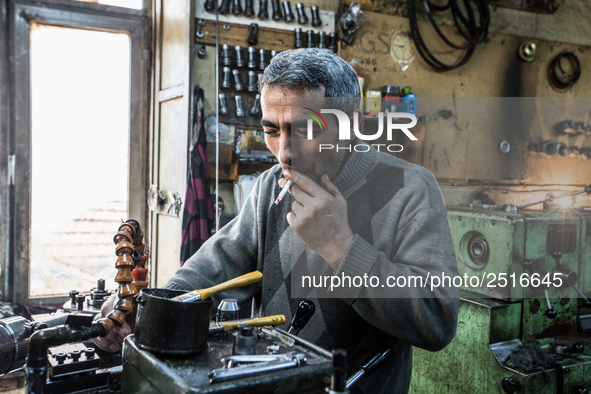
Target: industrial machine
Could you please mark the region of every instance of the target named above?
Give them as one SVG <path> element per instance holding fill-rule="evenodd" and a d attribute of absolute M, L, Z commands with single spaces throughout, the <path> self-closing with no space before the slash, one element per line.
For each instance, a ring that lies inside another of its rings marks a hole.
<path fill-rule="evenodd" d="M 519 207 L 510 205 L 488 205 L 448 206 L 448 215 L 457 261 L 460 280 L 455 283 L 461 290 L 459 321 L 455 338 L 444 350 L 434 353 L 414 348 L 413 374 L 410 393 L 487 393 L 584 394 L 591 391 L 591 265 L 591 207 L 569 208 L 556 203 L 557 198 L 547 198 L 542 210 L 534 210 L 534 203 Z M 590 194 L 591 188 L 587 187 L 584 192 Z"/>
<path fill-rule="evenodd" d="M 26 392 L 30 394 L 149 393 L 234 393 L 289 392 L 324 393 L 329 386 L 331 393 L 342 394 L 359 379 L 370 374 L 393 355 L 389 345 L 372 355 L 358 371 L 346 379 L 346 352 L 337 349 L 332 353 L 296 336 L 313 315 L 315 308 L 311 300 L 302 301 L 287 332 L 273 327 L 285 323 L 284 315 L 241 320 L 236 300 L 226 299 L 221 302 L 216 313 L 216 322 L 211 321 L 213 303 L 210 297 L 214 294 L 260 281 L 263 274 L 255 271 L 209 288 L 188 292 L 163 289 L 148 289 L 145 248 L 139 223 L 133 219 L 121 224 L 114 238 L 117 274 L 115 280 L 119 284 L 118 297 L 111 312 L 104 318 L 94 319 L 111 292 L 105 289 L 105 281 L 100 278 L 87 297 L 75 289 L 70 292 L 70 298 L 57 313 L 35 317 L 34 322 L 18 316 L 0 320 L 0 376 L 24 368 L 26 372 Z M 92 337 L 106 337 L 111 330 L 124 324 L 127 313 L 137 312 L 135 320 L 135 332 L 124 340 L 123 352 L 109 353 L 93 347 Z"/>

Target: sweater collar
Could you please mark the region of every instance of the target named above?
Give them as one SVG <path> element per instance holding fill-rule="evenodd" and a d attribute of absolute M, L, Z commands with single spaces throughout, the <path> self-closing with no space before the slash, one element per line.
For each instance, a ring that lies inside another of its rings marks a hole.
<path fill-rule="evenodd" d="M 370 145 L 357 138 L 352 143 L 351 147 L 362 145 L 368 146 L 370 148 L 361 148 L 362 152 L 360 152 L 353 150 L 340 172 L 336 176 L 333 182 L 341 191 L 345 190 L 366 174 L 372 166 L 374 164 L 376 152 L 374 148 Z"/>

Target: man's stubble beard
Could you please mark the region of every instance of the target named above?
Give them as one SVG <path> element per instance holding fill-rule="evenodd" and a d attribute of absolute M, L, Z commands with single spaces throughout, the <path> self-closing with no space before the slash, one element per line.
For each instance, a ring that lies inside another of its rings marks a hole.
<path fill-rule="evenodd" d="M 333 149 L 329 151 L 319 152 L 322 157 L 318 165 L 307 165 L 308 163 L 304 160 L 297 160 L 297 162 L 292 162 L 291 166 L 286 164 L 282 164 L 283 170 L 291 170 L 291 168 L 307 176 L 317 183 L 321 185 L 321 176 L 325 174 L 332 180 L 340 171 L 344 162 L 348 156 L 349 152 L 345 149 L 351 144 L 350 141 L 339 141 L 339 150 Z"/>

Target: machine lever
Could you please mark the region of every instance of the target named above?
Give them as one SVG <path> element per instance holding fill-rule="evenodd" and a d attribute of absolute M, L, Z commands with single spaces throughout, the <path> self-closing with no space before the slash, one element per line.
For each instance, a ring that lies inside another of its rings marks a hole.
<path fill-rule="evenodd" d="M 292 320 L 288 333 L 296 335 L 301 331 L 308 322 L 315 312 L 315 306 L 313 302 L 309 300 L 305 300 L 300 303 L 296 312 Z"/>
<path fill-rule="evenodd" d="M 557 312 L 553 309 L 551 304 L 550 301 L 548 291 L 549 290 L 545 289 L 544 292 L 547 305 L 548 309 L 546 312 L 546 316 L 550 319 L 553 319 L 557 316 Z"/>
<path fill-rule="evenodd" d="M 583 299 L 584 299 L 585 308 L 591 308 L 591 300 L 586 297 L 584 293 L 580 290 L 578 286 L 575 284 L 573 287 L 579 296 L 580 297 Z"/>
<path fill-rule="evenodd" d="M 361 365 L 359 370 L 357 371 L 346 380 L 346 388 L 350 387 L 358 380 L 363 376 L 367 376 L 372 373 L 391 358 L 394 354 L 393 349 L 390 345 L 386 345 L 386 346 L 375 353 Z"/>

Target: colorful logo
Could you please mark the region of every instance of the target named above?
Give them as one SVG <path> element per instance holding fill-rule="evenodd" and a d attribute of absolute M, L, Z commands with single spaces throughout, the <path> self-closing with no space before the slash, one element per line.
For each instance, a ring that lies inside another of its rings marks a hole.
<path fill-rule="evenodd" d="M 303 108 L 306 109 L 314 113 L 304 112 L 303 113 L 307 115 L 308 115 L 314 119 L 318 124 L 320 127 L 323 132 L 325 126 L 327 132 L 328 130 L 327 124 L 323 116 L 318 112 L 310 108 L 306 107 Z M 318 118 L 320 118 L 324 124 L 323 128 L 322 124 Z"/>

